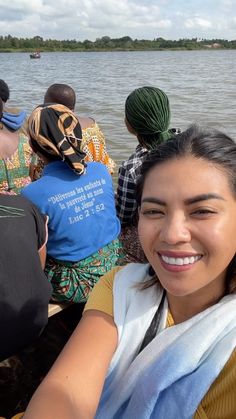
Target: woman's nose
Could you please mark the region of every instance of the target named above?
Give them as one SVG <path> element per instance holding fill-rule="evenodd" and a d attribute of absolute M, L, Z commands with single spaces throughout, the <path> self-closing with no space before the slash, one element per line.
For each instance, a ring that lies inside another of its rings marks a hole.
<path fill-rule="evenodd" d="M 191 239 L 191 235 L 189 227 L 186 222 L 185 217 L 181 216 L 174 216 L 172 217 L 168 217 L 165 221 L 161 228 L 160 235 L 160 239 L 165 242 L 169 244 L 175 244 L 183 242 L 189 242 Z"/>

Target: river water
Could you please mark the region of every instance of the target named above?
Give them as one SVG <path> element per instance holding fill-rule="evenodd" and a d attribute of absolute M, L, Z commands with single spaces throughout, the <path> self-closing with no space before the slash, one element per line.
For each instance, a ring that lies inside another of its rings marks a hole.
<path fill-rule="evenodd" d="M 124 52 L 42 53 L 41 59 L 32 61 L 27 53 L 0 53 L 0 77 L 8 83 L 11 91 L 11 99 L 9 105 L 25 109 L 29 112 L 37 105 L 42 103 L 44 94 L 49 85 L 56 82 L 69 84 L 75 89 L 77 97 L 76 112 L 82 116 L 85 115 L 94 117 L 101 126 L 105 134 L 110 155 L 119 163 L 130 155 L 136 145 L 136 138 L 129 134 L 124 125 L 124 105 L 127 95 L 135 88 L 145 85 L 154 85 L 164 90 L 169 96 L 172 116 L 171 127 L 177 127 L 183 130 L 192 122 L 197 122 L 222 129 L 236 140 L 236 50 L 206 50 L 202 51 L 160 51 Z"/>

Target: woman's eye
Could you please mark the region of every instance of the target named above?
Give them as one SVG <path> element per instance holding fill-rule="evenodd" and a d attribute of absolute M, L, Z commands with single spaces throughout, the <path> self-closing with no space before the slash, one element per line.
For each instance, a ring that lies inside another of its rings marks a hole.
<path fill-rule="evenodd" d="M 198 216 L 204 215 L 208 215 L 215 214 L 216 212 L 216 211 L 208 209 L 202 208 L 200 209 L 195 210 L 191 213 L 194 215 L 200 215 Z"/>
<path fill-rule="evenodd" d="M 149 216 L 163 216 L 164 214 L 164 212 L 160 210 L 156 209 L 143 209 L 142 211 L 141 209 L 141 214 Z"/>

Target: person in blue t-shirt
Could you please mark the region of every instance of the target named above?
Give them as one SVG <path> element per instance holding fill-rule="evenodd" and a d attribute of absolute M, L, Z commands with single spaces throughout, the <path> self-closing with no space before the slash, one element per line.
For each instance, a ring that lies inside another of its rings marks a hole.
<path fill-rule="evenodd" d="M 53 300 L 59 301 L 85 302 L 93 286 L 101 276 L 112 268 L 123 259 L 122 247 L 118 238 L 120 231 L 120 222 L 116 215 L 113 186 L 111 177 L 105 165 L 98 162 L 84 163 L 85 154 L 81 150 L 81 140 L 82 136 L 80 124 L 72 111 L 61 104 L 39 105 L 29 117 L 29 132 L 31 145 L 33 149 L 46 164 L 41 178 L 23 189 L 22 194 L 38 206 L 42 213 L 48 216 L 49 235 L 47 249 L 47 259 L 45 272 L 53 287 Z"/>

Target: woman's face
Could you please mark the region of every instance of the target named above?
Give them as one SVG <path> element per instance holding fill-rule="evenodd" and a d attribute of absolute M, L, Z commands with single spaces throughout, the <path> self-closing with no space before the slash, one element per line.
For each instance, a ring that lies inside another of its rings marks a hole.
<path fill-rule="evenodd" d="M 169 294 L 176 296 L 186 296 L 203 290 L 206 295 L 219 297 L 223 294 L 226 270 L 236 251 L 236 200 L 229 186 L 227 174 L 220 167 L 214 166 L 206 160 L 200 160 L 193 157 L 185 157 L 164 163 L 151 169 L 145 180 L 141 202 L 139 224 L 138 228 L 141 243 L 146 256 L 157 275 L 162 285 Z"/>

